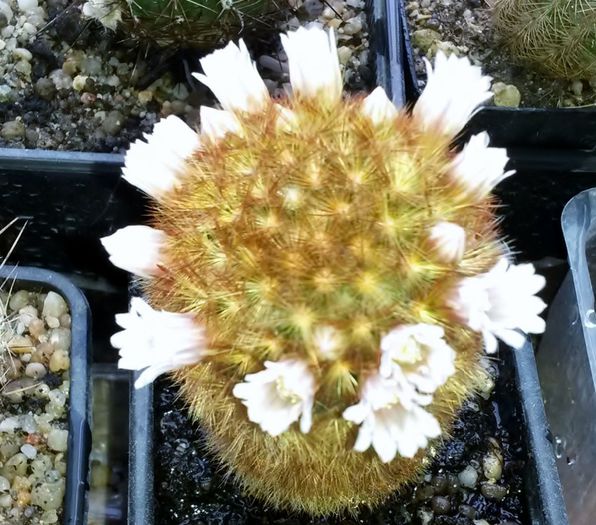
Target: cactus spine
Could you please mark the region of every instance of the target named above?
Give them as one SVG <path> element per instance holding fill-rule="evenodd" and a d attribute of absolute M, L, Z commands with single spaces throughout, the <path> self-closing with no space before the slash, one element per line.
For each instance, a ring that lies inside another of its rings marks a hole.
<path fill-rule="evenodd" d="M 494 6 L 495 24 L 505 43 L 515 56 L 557 77 L 573 79 L 588 79 L 596 76 L 596 2 L 592 0 L 497 0 Z"/>

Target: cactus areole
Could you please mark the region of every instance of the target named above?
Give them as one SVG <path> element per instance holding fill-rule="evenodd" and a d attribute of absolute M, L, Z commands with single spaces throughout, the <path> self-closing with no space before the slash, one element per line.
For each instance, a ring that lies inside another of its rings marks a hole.
<path fill-rule="evenodd" d="M 380 87 L 366 97 L 344 95 L 334 36 L 318 28 L 302 28 L 281 37 L 288 58 L 293 95 L 272 101 L 243 43 L 230 45 L 202 59 L 204 74 L 196 76 L 219 98 L 222 109 L 201 108 L 201 132 L 195 132 L 174 116 L 161 121 L 145 140 L 134 143 L 127 154 L 124 178 L 154 199 L 149 226 L 129 226 L 102 240 L 114 263 L 139 276 L 146 298 L 133 298 L 130 312 L 117 317 L 121 330 L 111 341 L 120 351 L 120 367 L 143 371 L 136 384 L 139 389 L 166 371 L 177 382 L 193 416 L 206 428 L 209 449 L 229 468 L 246 492 L 276 506 L 324 516 L 374 505 L 421 473 L 439 442 L 448 432 L 458 410 L 483 378 L 484 353 L 496 351 L 497 338 L 516 348 L 524 342 L 524 334 L 543 332 L 543 302 L 535 295 L 545 283 L 531 265 L 514 265 L 497 233 L 493 187 L 508 175 L 506 151 L 489 147 L 487 134 L 476 135 L 458 152 L 452 142 L 478 104 L 489 98 L 490 80 L 464 58 L 438 56 L 425 91 L 411 113 L 395 107 Z"/>

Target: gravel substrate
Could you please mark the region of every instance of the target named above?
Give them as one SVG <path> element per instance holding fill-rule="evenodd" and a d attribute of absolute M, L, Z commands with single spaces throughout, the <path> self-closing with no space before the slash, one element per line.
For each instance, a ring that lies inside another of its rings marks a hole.
<path fill-rule="evenodd" d="M 70 328 L 71 320 L 65 300 L 56 293 L 36 293 L 20 290 L 9 295 L 0 293 L 0 306 L 3 319 L 0 330 L 0 523 L 26 525 L 51 524 L 60 521 L 65 490 L 66 457 L 68 436 L 67 413 L 68 406 L 71 333 Z"/>
<path fill-rule="evenodd" d="M 529 68 L 516 63 L 500 41 L 493 26 L 491 12 L 487 2 L 480 0 L 405 0 L 406 11 L 411 33 L 417 72 L 423 86 L 426 75 L 422 57 L 426 56 L 431 57 L 440 49 L 447 53 L 454 52 L 460 56 L 467 56 L 494 79 L 495 105 L 518 107 L 570 107 L 596 105 L 596 78 L 583 81 L 568 81 L 549 78 Z"/>
<path fill-rule="evenodd" d="M 159 50 L 146 44 L 127 40 L 125 35 L 105 29 L 97 23 L 83 18 L 79 5 L 68 0 L 0 0 L 0 73 L 6 81 L 0 87 L 0 147 L 116 152 L 126 149 L 131 141 L 150 131 L 157 119 L 175 113 L 194 126 L 198 126 L 198 108 L 202 105 L 215 105 L 211 93 L 188 73 L 198 70 L 199 52 L 191 51 Z M 334 0 L 324 3 L 318 0 L 294 0 L 295 11 L 289 11 L 283 21 L 260 41 L 248 43 L 272 94 L 277 95 L 288 87 L 287 69 L 284 56 L 280 49 L 277 33 L 314 21 L 336 30 L 340 58 L 345 67 L 346 82 L 351 89 L 359 89 L 368 84 L 369 45 L 363 0 Z"/>
<path fill-rule="evenodd" d="M 522 445 L 522 423 L 517 412 L 512 380 L 505 370 L 495 384 L 487 384 L 483 396 L 467 403 L 453 429 L 452 438 L 438 450 L 427 473 L 420 482 L 395 495 L 374 512 L 366 510 L 354 517 L 312 519 L 306 516 L 268 510 L 259 503 L 242 495 L 230 479 L 224 477 L 217 463 L 204 450 L 201 428 L 189 421 L 186 409 L 177 397 L 177 389 L 166 381 L 158 382 L 156 392 L 155 435 L 155 523 L 161 525 L 254 525 L 260 524 L 291 525 L 307 524 L 330 525 L 382 524 L 387 525 L 518 525 L 527 523 L 522 478 L 526 455 Z"/>

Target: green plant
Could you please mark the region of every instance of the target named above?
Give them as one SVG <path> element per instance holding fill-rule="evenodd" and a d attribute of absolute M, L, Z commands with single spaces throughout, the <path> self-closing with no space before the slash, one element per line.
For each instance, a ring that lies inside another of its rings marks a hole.
<path fill-rule="evenodd" d="M 150 40 L 162 45 L 182 45 L 186 47 L 213 48 L 240 34 L 250 34 L 273 26 L 273 21 L 284 14 L 287 0 L 89 0 L 83 5 L 83 13 L 87 16 L 98 20 L 109 29 L 116 29 L 119 25 L 132 36 Z"/>
<path fill-rule="evenodd" d="M 152 226 L 129 226 L 102 240 L 114 264 L 140 276 L 148 302 L 133 297 L 130 312 L 116 317 L 123 330 L 112 337 L 112 344 L 121 349 L 119 367 L 143 371 L 135 385 L 139 389 L 163 373 L 172 370 L 193 415 L 207 429 L 207 444 L 249 493 L 277 507 L 287 507 L 317 515 L 353 511 L 359 504 L 372 506 L 413 479 L 426 467 L 440 436 L 446 436 L 461 405 L 485 379 L 483 341 L 487 352 L 496 352 L 497 338 L 519 347 L 525 338 L 517 329 L 540 333 L 545 325 L 538 315 L 546 305 L 534 295 L 545 282 L 530 265 L 512 266 L 498 237 L 492 187 L 512 173 L 503 171 L 508 157 L 503 149 L 489 147 L 486 133 L 474 136 L 461 152 L 452 143 L 477 105 L 490 97 L 490 81 L 466 60 L 438 54 L 425 90 L 411 114 L 394 107 L 381 87 L 366 97 L 344 97 L 334 36 L 314 27 L 281 36 L 287 54 L 293 95 L 272 101 L 243 43 L 230 45 L 201 60 L 205 75 L 197 75 L 216 95 L 224 109 L 202 108 L 200 135 L 173 116 L 160 122 L 146 141 L 135 142 L 127 154 L 124 178 L 153 197 Z"/>
<path fill-rule="evenodd" d="M 590 0 L 496 0 L 493 8 L 496 26 L 506 44 L 515 56 L 557 77 L 573 79 L 590 79 L 596 75 L 596 1 Z"/>

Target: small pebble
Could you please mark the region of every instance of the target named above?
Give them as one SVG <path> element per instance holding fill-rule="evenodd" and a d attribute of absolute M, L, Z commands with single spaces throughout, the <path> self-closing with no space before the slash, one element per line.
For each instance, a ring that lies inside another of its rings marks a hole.
<path fill-rule="evenodd" d="M 70 362 L 68 354 L 62 350 L 56 350 L 52 355 L 50 359 L 49 366 L 50 371 L 54 372 L 58 372 L 64 370 L 68 370 L 70 366 Z"/>
<path fill-rule="evenodd" d="M 583 82 L 580 80 L 576 80 L 572 82 L 571 87 L 571 91 L 577 96 L 581 96 L 581 95 L 583 91 Z"/>
<path fill-rule="evenodd" d="M 105 117 L 101 125 L 101 129 L 109 135 L 114 135 L 118 133 L 122 127 L 124 120 L 123 115 L 118 111 L 114 110 L 109 112 Z"/>
<path fill-rule="evenodd" d="M 62 452 L 67 451 L 68 431 L 66 430 L 56 429 L 52 429 L 48 436 L 47 441 L 49 448 L 55 451 Z"/>
<path fill-rule="evenodd" d="M 463 516 L 470 519 L 474 519 L 476 517 L 477 511 L 472 506 L 464 504 L 460 504 L 458 508 L 458 512 Z"/>
<path fill-rule="evenodd" d="M 478 472 L 469 464 L 463 471 L 458 474 L 459 483 L 464 487 L 472 489 L 475 488 L 478 480 Z"/>
<path fill-rule="evenodd" d="M 23 122 L 19 120 L 12 120 L 4 123 L 0 131 L 0 136 L 6 140 L 10 140 L 19 138 L 23 138 L 25 134 L 25 126 Z"/>
<path fill-rule="evenodd" d="M 66 302 L 62 297 L 62 296 L 52 291 L 49 291 L 44 300 L 42 312 L 42 316 L 45 317 L 51 316 L 52 317 L 58 318 L 62 315 L 68 312 L 68 306 Z"/>
<path fill-rule="evenodd" d="M 5 385 L 2 391 L 2 396 L 12 403 L 21 403 L 24 399 L 25 396 L 29 394 L 36 382 L 30 378 L 26 377 L 20 379 L 14 380 Z"/>
<path fill-rule="evenodd" d="M 502 474 L 503 462 L 503 457 L 499 450 L 493 449 L 483 458 L 482 462 L 483 472 L 485 477 L 490 481 L 494 482 L 500 480 Z"/>
<path fill-rule="evenodd" d="M 513 85 L 508 85 L 502 82 L 497 82 L 491 87 L 494 94 L 493 102 L 496 106 L 509 107 L 519 107 L 521 100 L 521 95 L 519 89 Z"/>
<path fill-rule="evenodd" d="M 434 496 L 431 501 L 431 508 L 435 514 L 440 515 L 447 514 L 451 509 L 451 504 L 449 498 L 442 496 Z"/>
<path fill-rule="evenodd" d="M 11 487 L 9 480 L 2 476 L 0 476 L 0 493 L 4 493 L 9 491 Z"/>
<path fill-rule="evenodd" d="M 36 379 L 40 379 L 44 377 L 47 373 L 46 367 L 42 363 L 36 362 L 32 362 L 26 365 L 25 371 L 25 375 L 31 378 Z"/>
<path fill-rule="evenodd" d="M 56 328 L 60 327 L 60 322 L 58 318 L 50 316 L 47 316 L 45 319 L 46 323 L 49 328 Z"/>
<path fill-rule="evenodd" d="M 24 48 L 17 48 L 12 51 L 12 53 L 13 57 L 19 60 L 23 60 L 28 62 L 32 60 L 33 56 L 31 52 L 28 50 Z"/>
<path fill-rule="evenodd" d="M 37 455 L 37 449 L 33 446 L 29 444 L 25 444 L 20 449 L 23 454 L 29 459 L 34 459 Z"/>
<path fill-rule="evenodd" d="M 48 101 L 53 99 L 56 93 L 56 87 L 53 81 L 46 77 L 42 77 L 37 80 L 34 87 L 35 91 L 39 96 L 41 98 Z"/>
<path fill-rule="evenodd" d="M 57 327 L 52 329 L 50 333 L 49 339 L 49 343 L 51 343 L 57 351 L 60 350 L 66 352 L 70 349 L 71 339 L 71 333 L 70 329 L 66 328 Z M 58 325 L 59 327 L 59 320 Z"/>
<path fill-rule="evenodd" d="M 481 485 L 481 491 L 482 495 L 491 500 L 499 501 L 503 499 L 507 494 L 507 488 L 500 485 L 498 485 L 488 482 L 483 482 Z"/>
<path fill-rule="evenodd" d="M 38 5 L 38 1 L 36 0 L 18 0 L 18 5 L 20 10 L 23 11 L 29 11 L 37 7 Z"/>

